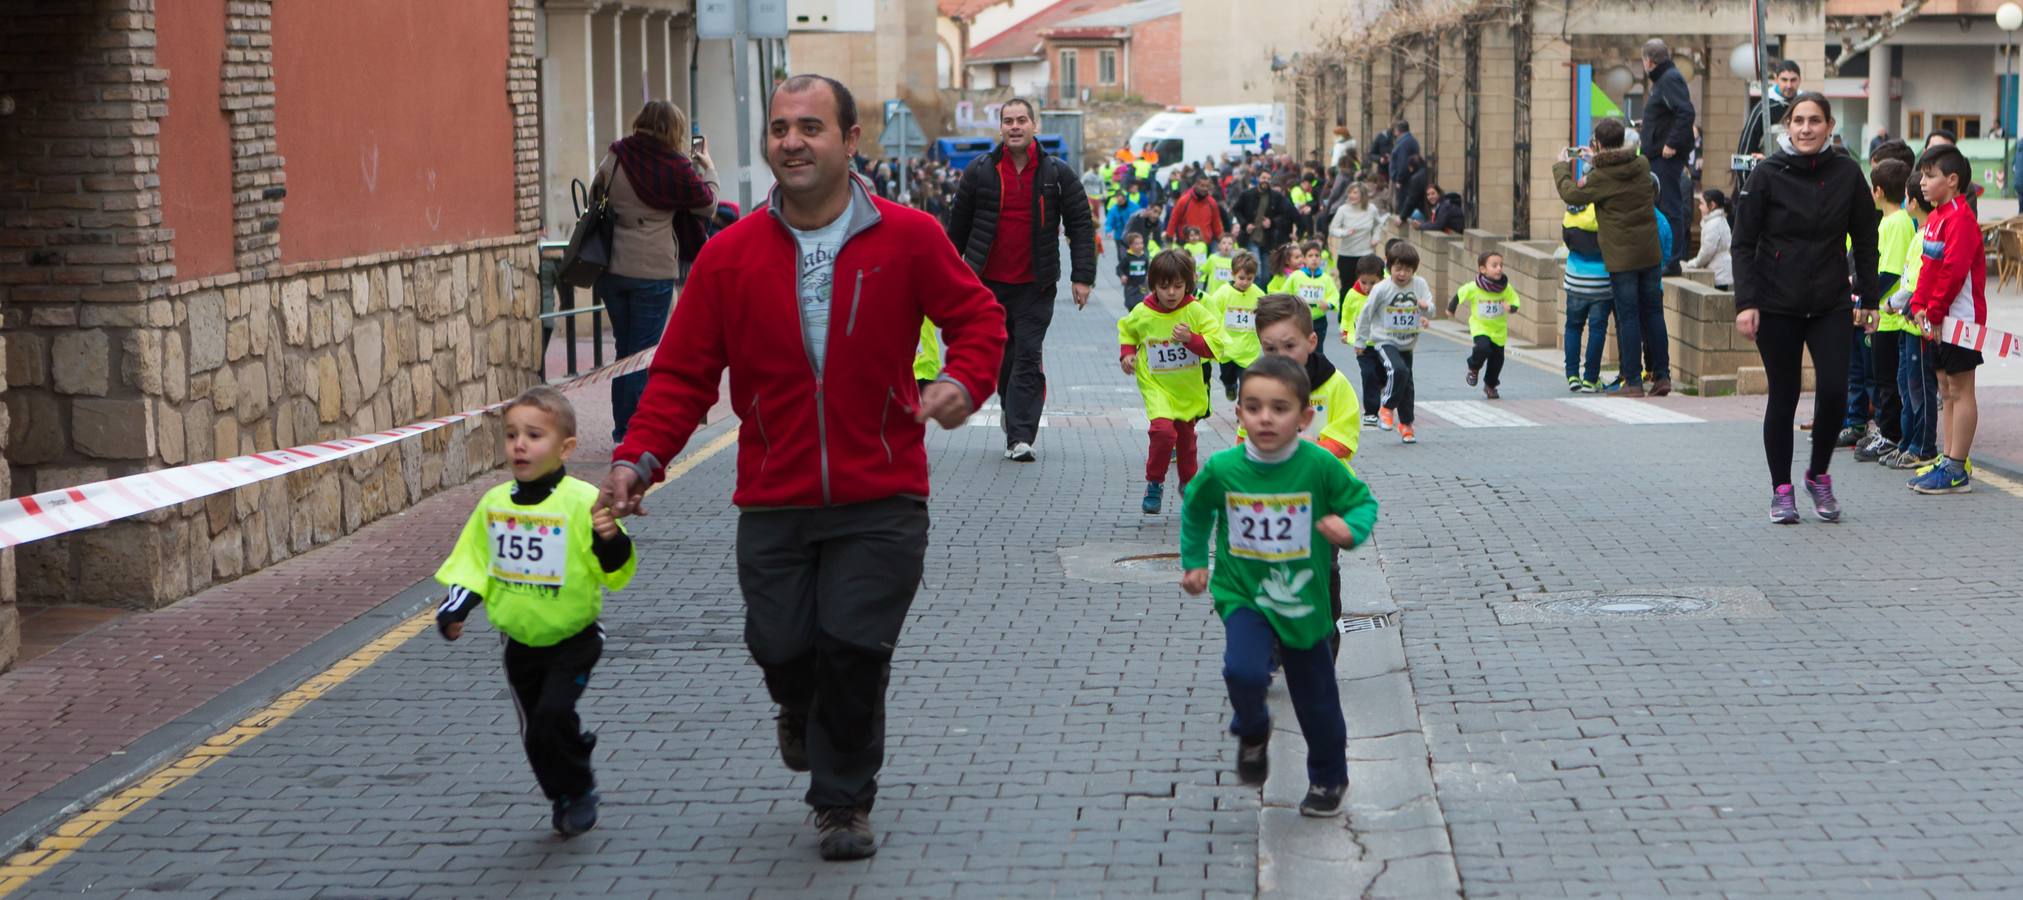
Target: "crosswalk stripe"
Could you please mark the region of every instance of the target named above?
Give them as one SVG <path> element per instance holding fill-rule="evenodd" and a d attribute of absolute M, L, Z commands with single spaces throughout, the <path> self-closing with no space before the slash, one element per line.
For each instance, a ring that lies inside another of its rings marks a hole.
<path fill-rule="evenodd" d="M 1686 424 L 1703 423 L 1704 419 L 1651 404 L 1620 398 L 1589 397 L 1561 399 L 1557 401 L 1624 424 Z"/>
<path fill-rule="evenodd" d="M 1486 401 L 1419 401 L 1415 404 L 1419 411 L 1431 413 L 1459 427 L 1466 428 L 1514 427 L 1537 427 L 1538 423 Z"/>

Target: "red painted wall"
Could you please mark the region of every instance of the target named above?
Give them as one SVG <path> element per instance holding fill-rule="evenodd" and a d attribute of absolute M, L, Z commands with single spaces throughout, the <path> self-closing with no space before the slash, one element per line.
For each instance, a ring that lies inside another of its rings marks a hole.
<path fill-rule="evenodd" d="M 509 37 L 508 4 L 494 0 L 347 0 L 343 2 L 281 2 L 272 7 L 278 140 L 285 164 L 288 191 L 280 224 L 283 262 L 330 259 L 514 233 L 513 123 L 506 90 Z"/>
<path fill-rule="evenodd" d="M 1182 102 L 1180 87 L 1181 38 L 1180 15 L 1176 14 L 1134 25 L 1130 64 L 1132 68 L 1131 79 L 1133 90 L 1147 102 L 1161 104 L 1177 104 Z"/>
<path fill-rule="evenodd" d="M 168 111 L 161 124 L 159 173 L 164 226 L 174 229 L 173 245 L 176 280 L 187 280 L 234 270 L 234 213 L 232 191 L 232 152 L 229 124 L 220 106 L 219 89 L 225 44 L 225 0 L 181 0 L 157 5 L 157 64 L 168 71 Z"/>

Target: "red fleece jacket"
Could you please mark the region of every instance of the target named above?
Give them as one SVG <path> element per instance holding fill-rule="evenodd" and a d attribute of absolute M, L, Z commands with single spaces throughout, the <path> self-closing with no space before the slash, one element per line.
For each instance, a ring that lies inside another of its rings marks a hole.
<path fill-rule="evenodd" d="M 951 246 L 938 222 L 928 214 L 880 199 L 859 187 L 856 204 L 870 203 L 876 220 L 846 239 L 834 263 L 832 311 L 823 374 L 818 378 L 805 348 L 797 294 L 798 243 L 770 205 L 712 237 L 701 254 L 675 307 L 650 367 L 647 386 L 613 462 L 635 464 L 658 482 L 716 400 L 721 374 L 728 367 L 733 408 L 740 419 L 735 505 L 768 508 L 833 506 L 930 493 L 923 427 L 912 418 L 920 397 L 912 369 L 924 317 L 941 329 L 947 346 L 942 377 L 965 388 L 976 407 L 993 393 L 1006 336 L 1002 308 Z"/>

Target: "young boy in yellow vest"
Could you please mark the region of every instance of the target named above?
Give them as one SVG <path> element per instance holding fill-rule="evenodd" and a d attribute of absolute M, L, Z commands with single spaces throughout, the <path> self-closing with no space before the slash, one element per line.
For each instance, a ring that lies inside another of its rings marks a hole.
<path fill-rule="evenodd" d="M 1288 277 L 1286 293 L 1295 295 L 1308 306 L 1317 341 L 1328 331 L 1328 312 L 1339 305 L 1339 288 L 1332 277 L 1323 270 L 1324 248 L 1319 241 L 1308 241 L 1299 248 L 1301 266 Z"/>
<path fill-rule="evenodd" d="M 1503 257 L 1494 251 L 1481 254 L 1478 259 L 1478 278 L 1463 286 L 1449 304 L 1450 316 L 1462 304 L 1468 305 L 1470 331 L 1474 346 L 1467 362 L 1466 384 L 1474 387 L 1480 379 L 1487 399 L 1499 399 L 1500 374 L 1505 363 L 1509 312 L 1521 307 L 1521 301 L 1503 271 Z M 1482 372 L 1486 364 L 1486 377 Z"/>
<path fill-rule="evenodd" d="M 562 463 L 577 445 L 575 413 L 570 403 L 552 387 L 537 386 L 518 396 L 505 410 L 505 452 L 514 480 L 483 495 L 452 551 L 434 576 L 451 590 L 437 611 L 438 630 L 446 640 L 458 640 L 469 613 L 482 603 L 504 639 L 503 666 L 520 716 L 524 748 L 539 785 L 552 804 L 552 827 L 566 837 L 581 834 L 597 824 L 599 799 L 590 762 L 596 735 L 582 730 L 576 707 L 604 645 L 599 621 L 604 592 L 623 589 L 636 572 L 637 558 L 632 541 L 608 509 L 594 510 L 599 488 L 566 475 Z"/>
<path fill-rule="evenodd" d="M 1247 251 L 1238 251 L 1231 265 L 1233 280 L 1222 285 L 1209 294 L 1205 301 L 1222 321 L 1225 334 L 1225 355 L 1221 367 L 1220 377 L 1228 400 L 1236 401 L 1238 379 L 1243 369 L 1256 359 L 1260 352 L 1254 315 L 1258 304 L 1267 294 L 1255 284 L 1259 266 L 1256 257 Z"/>

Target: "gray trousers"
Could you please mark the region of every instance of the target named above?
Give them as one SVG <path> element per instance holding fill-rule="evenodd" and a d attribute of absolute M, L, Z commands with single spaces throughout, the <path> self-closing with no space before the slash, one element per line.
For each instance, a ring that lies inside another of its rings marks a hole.
<path fill-rule="evenodd" d="M 736 551 L 740 587 L 746 602 L 746 642 L 774 701 L 787 713 L 807 713 L 811 783 L 805 799 L 812 807 L 870 806 L 875 798 L 877 773 L 883 762 L 885 692 L 897 639 L 922 577 L 930 521 L 924 500 L 892 498 L 842 507 L 742 512 L 739 518 Z"/>

